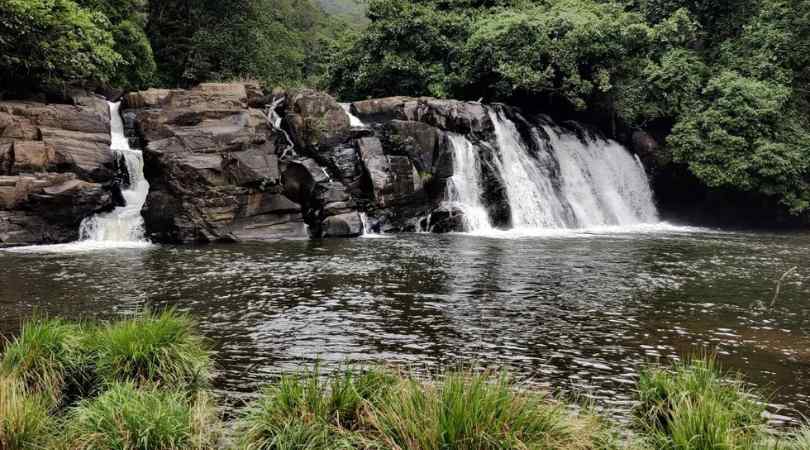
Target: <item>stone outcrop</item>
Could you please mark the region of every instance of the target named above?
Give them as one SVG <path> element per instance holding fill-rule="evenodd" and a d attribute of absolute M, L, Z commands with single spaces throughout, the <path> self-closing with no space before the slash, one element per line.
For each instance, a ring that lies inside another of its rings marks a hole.
<path fill-rule="evenodd" d="M 256 87 L 242 84 L 202 84 L 191 90 L 151 90 L 126 94 L 124 115 L 134 127 L 144 151 L 145 174 L 151 186 L 144 213 L 147 231 L 154 240 L 183 243 L 285 238 L 307 236 L 301 204 L 285 195 L 283 177 L 286 167 L 277 154 L 279 134 L 275 133 L 264 112 L 249 106 L 249 95 L 257 97 Z"/>
<path fill-rule="evenodd" d="M 16 101 L 0 102 L 0 246 L 67 242 L 78 238 L 79 226 L 83 219 L 93 214 L 114 208 L 117 188 L 114 183 L 115 164 L 110 147 L 110 126 L 108 105 L 102 98 L 86 95 L 74 97 L 74 104 L 50 104 Z"/>

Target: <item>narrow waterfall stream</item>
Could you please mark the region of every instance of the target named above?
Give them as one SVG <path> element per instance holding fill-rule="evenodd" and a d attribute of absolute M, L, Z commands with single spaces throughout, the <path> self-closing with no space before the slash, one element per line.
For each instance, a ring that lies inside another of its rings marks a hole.
<path fill-rule="evenodd" d="M 125 202 L 124 206 L 117 207 L 111 212 L 96 215 L 83 221 L 80 228 L 80 240 L 95 242 L 144 242 L 144 223 L 141 211 L 145 203 L 149 189 L 149 184 L 144 175 L 144 164 L 142 152 L 130 148 L 129 142 L 124 133 L 123 122 L 119 112 L 120 103 L 109 103 L 110 108 L 111 136 L 111 149 L 115 156 L 121 158 L 125 161 L 130 183 L 128 187 L 122 191 Z"/>
<path fill-rule="evenodd" d="M 350 121 L 350 126 L 353 128 L 365 128 L 366 124 L 362 120 L 356 116 L 351 112 L 351 103 L 340 103 L 340 105 L 349 117 Z"/>
<path fill-rule="evenodd" d="M 450 179 L 448 184 L 447 199 L 451 206 L 460 209 L 463 213 L 463 222 L 465 231 L 472 232 L 486 231 L 492 229 L 488 213 L 482 201 L 481 162 L 477 150 L 467 138 L 458 134 L 450 133 L 448 137 L 453 148 L 454 174 Z"/>

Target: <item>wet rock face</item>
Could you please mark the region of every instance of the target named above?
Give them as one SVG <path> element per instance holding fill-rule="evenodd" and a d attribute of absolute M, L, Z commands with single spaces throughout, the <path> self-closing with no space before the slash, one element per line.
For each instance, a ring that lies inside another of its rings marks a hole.
<path fill-rule="evenodd" d="M 117 189 L 114 185 L 115 165 L 110 148 L 110 126 L 108 105 L 104 99 L 88 95 L 74 96 L 74 104 L 48 104 L 33 102 L 0 102 L 0 245 L 25 245 L 68 242 L 78 238 L 79 226 L 83 218 L 114 208 Z"/>

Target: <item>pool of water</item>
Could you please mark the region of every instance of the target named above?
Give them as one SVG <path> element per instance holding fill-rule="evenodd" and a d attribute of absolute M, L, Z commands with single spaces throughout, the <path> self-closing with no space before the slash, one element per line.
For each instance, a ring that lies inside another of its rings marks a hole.
<path fill-rule="evenodd" d="M 11 337 L 24 319 L 38 312 L 74 318 L 112 318 L 147 307 L 172 306 L 194 314 L 217 355 L 216 389 L 234 402 L 252 396 L 263 383 L 283 372 L 302 370 L 318 361 L 325 370 L 356 363 L 393 363 L 424 371 L 457 364 L 513 368 L 525 381 L 594 398 L 597 404 L 618 411 L 627 410 L 639 367 L 650 361 L 666 361 L 705 351 L 717 352 L 725 366 L 742 371 L 751 382 L 768 392 L 773 413 L 794 418 L 810 413 L 810 234 L 728 233 L 689 229 L 666 228 L 628 232 L 603 230 L 556 234 L 506 233 L 487 236 L 414 234 L 378 239 L 273 242 L 199 247 L 143 246 L 76 251 L 68 247 L 33 253 L 0 251 L 0 333 Z M 771 309 L 777 279 L 792 267 L 797 267 L 782 283 L 780 295 Z"/>

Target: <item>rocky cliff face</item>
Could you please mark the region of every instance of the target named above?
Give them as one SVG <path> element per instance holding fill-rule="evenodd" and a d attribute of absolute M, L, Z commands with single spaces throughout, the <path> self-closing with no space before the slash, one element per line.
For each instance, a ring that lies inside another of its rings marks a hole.
<path fill-rule="evenodd" d="M 187 90 L 154 89 L 126 94 L 121 112 L 130 136 L 144 153 L 145 175 L 151 187 L 143 212 L 148 238 L 165 243 L 224 242 L 286 238 L 355 237 L 364 233 L 364 225 L 378 231 L 462 231 L 463 212 L 447 202 L 447 184 L 454 174 L 453 143 L 461 134 L 481 160 L 482 191 L 489 218 L 494 226 L 510 226 L 510 207 L 501 176 L 493 169 L 498 147 L 491 115 L 495 111 L 508 117 L 529 147 L 540 141 L 529 136 L 538 130 L 515 109 L 502 106 L 485 106 L 478 103 L 428 98 L 393 97 L 341 105 L 325 93 L 309 90 L 297 90 L 267 95 L 252 83 L 206 84 Z M 0 244 L 17 244 L 61 242 L 77 239 L 81 219 L 116 205 L 117 179 L 126 184 L 126 174 L 119 171 L 110 150 L 109 110 L 104 100 L 84 96 L 71 105 L 0 102 Z M 537 155 L 541 149 L 527 149 Z"/>
<path fill-rule="evenodd" d="M 110 151 L 110 130 L 108 105 L 103 99 L 86 95 L 74 97 L 74 104 L 46 104 L 30 102 L 0 102 L 0 246 L 67 242 L 78 238 L 79 226 L 83 218 L 114 207 L 117 189 L 114 182 L 115 162 Z"/>
<path fill-rule="evenodd" d="M 475 103 L 401 97 L 353 103 L 350 110 L 369 125 L 352 127 L 348 113 L 330 95 L 310 90 L 291 91 L 271 97 L 249 84 L 204 84 L 190 90 L 150 90 L 126 95 L 123 116 L 139 139 L 144 151 L 146 176 L 152 186 L 144 212 L 148 234 L 156 241 L 181 243 L 310 237 L 356 237 L 364 232 L 361 213 L 369 213 L 371 225 L 387 231 L 413 231 L 425 228 L 424 219 L 443 200 L 446 181 L 454 172 L 447 132 L 455 132 L 486 139 L 492 134 L 492 125 L 483 107 Z M 267 108 L 275 101 L 275 111 Z"/>

